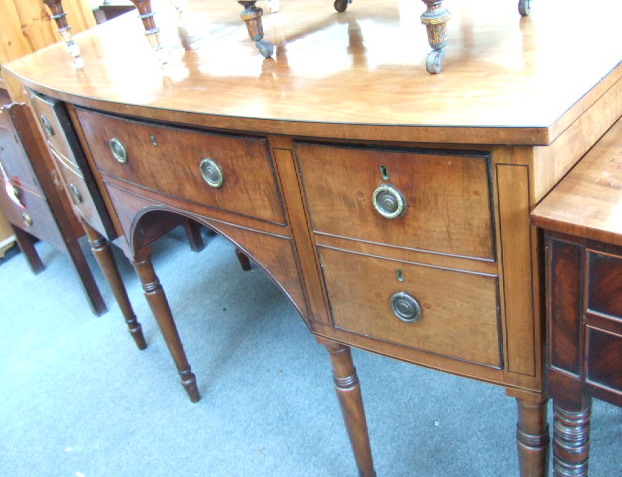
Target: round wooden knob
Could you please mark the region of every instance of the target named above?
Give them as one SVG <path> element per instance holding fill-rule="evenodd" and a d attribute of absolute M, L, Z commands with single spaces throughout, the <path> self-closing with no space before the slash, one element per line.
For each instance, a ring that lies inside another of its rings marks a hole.
<path fill-rule="evenodd" d="M 383 217 L 391 219 L 400 217 L 406 212 L 406 202 L 400 191 L 391 185 L 383 184 L 374 191 L 372 198 L 372 200 L 374 207 Z"/>
<path fill-rule="evenodd" d="M 210 186 L 216 188 L 221 188 L 224 182 L 224 177 L 223 172 L 220 166 L 213 160 L 209 158 L 204 158 L 200 163 L 200 168 L 202 176 L 206 183 Z"/>
<path fill-rule="evenodd" d="M 410 323 L 416 323 L 422 317 L 422 310 L 417 300 L 406 292 L 399 292 L 392 295 L 390 302 L 392 310 L 396 317 L 405 322 Z"/>

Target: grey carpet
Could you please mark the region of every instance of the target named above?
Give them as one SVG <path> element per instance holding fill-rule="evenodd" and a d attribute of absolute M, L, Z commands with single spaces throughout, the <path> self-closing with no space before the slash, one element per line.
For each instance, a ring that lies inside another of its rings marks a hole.
<path fill-rule="evenodd" d="M 324 348 L 316 343 L 292 307 L 263 271 L 255 265 L 250 273 L 241 271 L 231 246 L 221 237 L 207 238 L 207 249 L 197 254 L 190 251 L 179 229 L 155 244 L 154 263 L 170 301 L 189 360 L 197 377 L 203 399 L 197 404 L 190 403 L 180 385 L 175 368 L 142 294 L 141 286 L 125 258 L 117 254 L 130 297 L 149 344 L 147 350 L 138 352 L 129 336 L 117 306 L 93 258 L 89 258 L 110 311 L 101 317 L 92 316 L 69 260 L 44 242 L 36 246 L 48 269 L 34 277 L 21 254 L 11 253 L 0 264 L 0 477 L 107 477 L 356 476 L 356 470 L 332 385 L 329 361 Z M 514 443 L 516 408 L 514 400 L 505 396 L 502 388 L 436 372 L 357 350 L 353 352 L 363 390 L 375 463 L 379 477 L 517 476 L 517 462 Z M 622 476 L 622 411 L 618 408 L 595 400 L 592 427 L 591 476 Z"/>

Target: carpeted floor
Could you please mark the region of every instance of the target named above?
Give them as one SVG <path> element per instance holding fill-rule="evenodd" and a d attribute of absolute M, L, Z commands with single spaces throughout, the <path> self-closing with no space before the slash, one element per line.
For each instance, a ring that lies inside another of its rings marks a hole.
<path fill-rule="evenodd" d="M 189 402 L 142 293 L 142 288 L 125 258 L 117 254 L 126 285 L 149 345 L 142 353 L 135 348 L 108 287 L 91 257 L 91 264 L 110 311 L 99 318 L 92 315 L 68 259 L 45 243 L 36 244 L 47 269 L 37 277 L 31 273 L 22 255 L 11 251 L 0 263 L 0 477 L 230 477 L 235 476 L 276 477 L 356 476 L 356 470 L 332 385 L 329 359 L 323 347 L 317 344 L 284 296 L 255 264 L 250 272 L 241 271 L 232 247 L 221 237 L 207 238 L 208 246 L 200 254 L 192 253 L 179 229 L 155 244 L 154 264 L 169 298 L 189 360 L 198 380 L 203 399 L 195 405 Z M 501 388 L 436 372 L 355 350 L 354 357 L 362 384 L 376 468 L 380 477 L 514 476 L 518 474 L 514 443 L 516 406 Z M 591 472 L 590 476 L 622 476 L 622 410 L 595 400 L 593 417 Z"/>

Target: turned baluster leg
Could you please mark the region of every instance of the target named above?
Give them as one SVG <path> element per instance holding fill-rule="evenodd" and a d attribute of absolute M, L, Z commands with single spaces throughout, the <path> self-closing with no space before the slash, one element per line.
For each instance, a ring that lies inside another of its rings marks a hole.
<path fill-rule="evenodd" d="M 554 412 L 553 469 L 555 477 L 588 477 L 588 462 L 590 447 L 590 437 L 591 401 L 588 397 L 578 410 L 573 410 L 563 407 L 558 403 L 554 401 Z"/>
<path fill-rule="evenodd" d="M 547 399 L 539 395 L 526 395 L 517 398 L 518 409 L 517 442 L 520 477 L 546 477 L 548 466 L 549 432 L 547 420 Z"/>
<path fill-rule="evenodd" d="M 358 469 L 360 477 L 374 477 L 376 474 L 374 469 L 365 414 L 358 377 L 352 360 L 350 348 L 340 344 L 328 341 L 319 340 L 328 350 L 331 360 L 335 387 Z"/>
<path fill-rule="evenodd" d="M 80 49 L 73 39 L 71 32 L 71 27 L 68 23 L 66 18 L 67 14 L 64 10 L 62 3 L 62 0 L 43 0 L 43 3 L 47 5 L 52 14 L 51 18 L 56 22 L 58 32 L 62 39 L 65 43 L 71 56 L 72 56 L 75 62 L 76 66 L 81 67 L 83 66 Z"/>
<path fill-rule="evenodd" d="M 421 16 L 421 21 L 426 27 L 429 44 L 433 50 L 428 54 L 426 61 L 426 69 L 431 74 L 436 74 L 441 72 L 442 68 L 442 63 L 445 53 L 447 30 L 447 23 L 450 17 L 450 11 L 442 6 L 442 0 L 422 0 L 426 5 L 427 9 Z"/>
<path fill-rule="evenodd" d="M 98 232 L 87 223 L 82 220 L 82 223 L 87 235 L 91 249 L 110 286 L 123 315 L 129 331 L 137 346 L 140 350 L 144 350 L 147 346 L 142 330 L 141 326 L 137 319 L 133 310 L 120 274 L 110 248 L 108 241 Z"/>
<path fill-rule="evenodd" d="M 274 45 L 271 43 L 263 39 L 264 36 L 262 20 L 263 10 L 255 5 L 257 0 L 238 0 L 238 3 L 244 7 L 244 9 L 240 16 L 245 22 L 249 36 L 255 42 L 258 49 L 264 58 L 271 57 L 274 51 Z"/>
<path fill-rule="evenodd" d="M 141 19 L 145 33 L 150 45 L 160 57 L 162 48 L 159 33 L 160 29 L 156 25 L 151 5 L 151 0 L 131 0 L 139 14 L 139 18 Z"/>
<path fill-rule="evenodd" d="M 155 272 L 150 257 L 151 251 L 148 246 L 135 258 L 133 263 L 142 283 L 145 295 L 158 324 L 168 348 L 172 356 L 181 378 L 181 382 L 192 402 L 198 402 L 200 398 L 195 375 L 192 373 L 167 300 L 165 293 Z"/>

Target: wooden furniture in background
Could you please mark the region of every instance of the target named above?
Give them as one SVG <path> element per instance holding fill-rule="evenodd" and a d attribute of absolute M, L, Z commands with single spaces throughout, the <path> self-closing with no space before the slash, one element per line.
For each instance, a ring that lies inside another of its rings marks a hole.
<path fill-rule="evenodd" d="M 121 18 L 76 36 L 86 66 L 79 72 L 60 46 L 5 65 L 5 74 L 31 91 L 31 99 L 51 104 L 50 120 L 62 114 L 65 132 L 74 136 L 115 232 L 109 237 L 131 257 L 140 257 L 143 283 L 161 323 L 172 323 L 171 311 L 143 248 L 147 226 L 173 216 L 191 218 L 226 237 L 263 267 L 293 304 L 309 328 L 330 353 L 336 388 L 361 476 L 375 475 L 359 385 L 348 347 L 354 346 L 401 360 L 502 386 L 518 403 L 518 464 L 522 476 L 546 476 L 548 436 L 543 378 L 544 316 L 540 240 L 530 224 L 530 211 L 622 115 L 622 66 L 617 49 L 604 49 L 594 56 L 592 39 L 620 45 L 622 6 L 617 0 L 605 0 L 601 6 L 610 13 L 597 24 L 584 21 L 580 0 L 550 0 L 522 22 L 505 13 L 505 2 L 479 0 L 454 9 L 444 75 L 429 75 L 420 68 L 428 47 L 396 48 L 412 31 L 411 16 L 400 14 L 401 1 L 363 0 L 346 15 L 328 15 L 307 0 L 290 0 L 270 26 L 279 46 L 275 59 L 262 59 L 248 42 L 234 2 L 192 2 L 190 6 L 198 22 L 207 17 L 204 47 L 187 52 L 178 41 L 176 20 L 161 16 L 162 45 L 171 55 L 164 67 L 152 51 L 136 18 Z"/>
<path fill-rule="evenodd" d="M 553 191 L 532 213 L 532 222 L 545 230 L 548 347 L 547 360 L 548 365 L 547 388 L 549 395 L 554 401 L 554 473 L 556 477 L 587 476 L 590 436 L 591 398 L 595 397 L 622 407 L 622 189 L 622 120 L 619 120 Z"/>
<path fill-rule="evenodd" d="M 18 244 L 34 273 L 44 270 L 44 266 L 34 246 L 36 239 L 46 241 L 69 256 L 79 276 L 89 302 L 94 313 L 100 315 L 106 311 L 106 306 L 91 272 L 78 239 L 84 235 L 84 231 L 75 215 L 62 187 L 52 159 L 44 145 L 36 124 L 26 105 L 15 103 L 0 108 L 0 166 L 2 170 L 2 189 L 0 193 L 0 207 L 6 214 L 12 224 Z"/>

